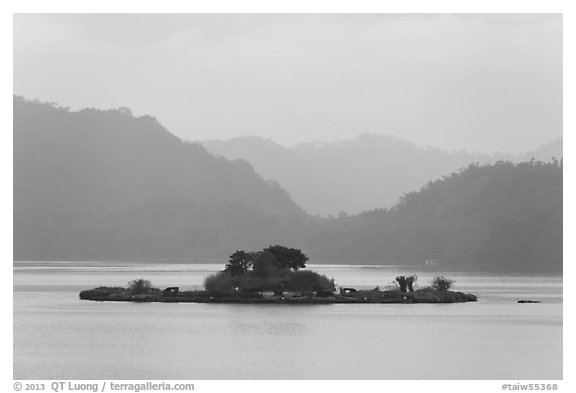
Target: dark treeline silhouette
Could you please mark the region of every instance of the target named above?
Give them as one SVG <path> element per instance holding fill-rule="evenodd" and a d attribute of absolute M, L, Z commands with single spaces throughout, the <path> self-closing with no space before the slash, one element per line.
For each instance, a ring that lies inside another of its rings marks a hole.
<path fill-rule="evenodd" d="M 246 161 L 231 161 L 210 155 L 202 146 L 184 142 L 172 135 L 151 116 L 135 117 L 126 109 L 104 111 L 91 109 L 74 112 L 47 103 L 33 102 L 14 97 L 14 259 L 19 260 L 151 260 L 224 261 L 234 249 L 261 249 L 271 244 L 289 244 L 308 250 L 312 261 L 329 263 L 422 265 L 426 262 L 465 269 L 503 271 L 562 271 L 562 165 L 558 160 L 548 163 L 534 160 L 518 164 L 500 162 L 490 165 L 473 165 L 429 183 L 419 191 L 405 194 L 392 209 L 380 209 L 325 219 L 307 215 L 278 184 L 264 181 Z M 376 180 L 386 185 L 385 176 Z"/>
<path fill-rule="evenodd" d="M 523 163 L 498 162 L 494 164 L 481 166 L 472 164 L 458 172 L 426 184 L 421 190 L 404 195 L 394 208 L 369 211 L 353 216 L 342 216 L 317 224 L 323 228 L 314 239 L 318 244 L 311 249 L 329 259 L 337 258 L 359 261 L 379 261 L 385 264 L 421 264 L 427 261 L 431 264 L 449 265 L 464 269 L 476 269 L 522 271 L 546 270 L 559 272 L 562 268 L 562 162 L 554 159 L 550 164 L 533 160 Z"/>
<path fill-rule="evenodd" d="M 264 181 L 246 161 L 232 161 L 212 156 L 201 145 L 184 142 L 171 134 L 151 116 L 133 117 L 128 109 L 104 110 L 87 109 L 75 112 L 46 103 L 28 101 L 14 96 L 14 254 L 16 259 L 95 259 L 172 258 L 207 257 L 221 253 L 225 256 L 231 247 L 255 247 L 276 242 L 279 237 L 289 237 L 282 225 L 276 225 L 275 216 L 285 216 L 287 223 L 305 218 L 305 214 L 283 189 L 275 183 Z"/>

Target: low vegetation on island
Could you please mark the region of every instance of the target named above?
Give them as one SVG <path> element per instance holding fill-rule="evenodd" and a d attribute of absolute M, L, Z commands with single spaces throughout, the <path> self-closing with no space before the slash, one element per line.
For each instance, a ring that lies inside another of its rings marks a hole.
<path fill-rule="evenodd" d="M 334 280 L 306 268 L 307 256 L 298 249 L 275 245 L 256 252 L 237 251 L 231 255 L 224 269 L 207 277 L 204 282 L 204 290 L 182 291 L 178 287 L 156 288 L 149 280 L 139 279 L 131 281 L 126 288 L 120 287 L 100 287 L 80 292 L 80 298 L 85 300 L 108 301 L 179 302 L 246 303 L 294 303 L 315 304 L 338 303 L 447 303 L 477 301 L 475 295 L 450 290 L 454 281 L 442 276 L 433 277 L 428 287 L 414 288 L 418 276 L 397 276 L 393 285 L 382 290 L 378 287 L 368 290 L 340 287 L 337 292 Z"/>

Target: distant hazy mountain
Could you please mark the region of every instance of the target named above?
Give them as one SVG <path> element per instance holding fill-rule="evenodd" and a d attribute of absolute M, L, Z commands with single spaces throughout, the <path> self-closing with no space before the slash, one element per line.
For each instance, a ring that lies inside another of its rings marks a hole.
<path fill-rule="evenodd" d="M 345 140 L 333 143 L 309 143 L 286 148 L 266 139 L 255 137 L 244 137 L 221 141 L 214 140 L 200 142 L 212 153 L 230 159 L 246 159 L 263 177 L 278 181 L 306 211 L 312 214 L 329 215 L 337 215 L 341 211 L 352 214 L 365 210 L 381 207 L 389 207 L 395 204 L 403 193 L 418 189 L 422 184 L 475 162 L 483 163 L 508 158 L 502 155 L 489 156 L 464 152 L 450 152 L 428 147 L 421 147 L 396 137 L 367 134 L 363 134 L 352 140 Z"/>
<path fill-rule="evenodd" d="M 151 256 L 165 255 L 167 246 L 154 249 L 160 225 L 166 225 L 164 237 L 174 235 L 178 228 L 171 226 L 168 215 L 180 221 L 187 219 L 206 233 L 214 226 L 225 227 L 221 232 L 234 232 L 228 239 L 238 236 L 245 242 L 250 231 L 245 229 L 268 216 L 301 217 L 306 215 L 278 184 L 263 180 L 247 162 L 216 158 L 199 145 L 183 142 L 169 132 L 150 116 L 133 117 L 128 110 L 101 110 L 89 109 L 73 112 L 46 103 L 32 102 L 14 97 L 14 254 L 16 259 L 73 259 Z M 209 216 L 209 211 L 218 209 L 221 204 L 223 212 L 235 205 L 234 217 Z M 182 242 L 195 244 L 190 233 L 181 233 Z M 185 251 L 174 249 L 171 254 L 184 255 L 194 247 L 186 247 Z M 115 242 L 121 243 L 116 253 L 113 246 Z"/>

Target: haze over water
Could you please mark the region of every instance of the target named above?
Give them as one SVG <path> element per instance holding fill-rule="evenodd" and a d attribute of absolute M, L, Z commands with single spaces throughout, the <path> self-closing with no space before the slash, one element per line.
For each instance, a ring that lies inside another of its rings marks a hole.
<path fill-rule="evenodd" d="M 134 278 L 146 277 L 159 287 L 179 286 L 183 289 L 199 288 L 205 276 L 220 269 L 221 265 L 143 264 L 119 262 L 68 263 L 56 262 L 14 262 L 14 379 L 562 379 L 562 277 L 497 276 L 481 274 L 442 272 L 457 281 L 454 289 L 478 294 L 479 302 L 459 304 L 403 304 L 269 305 L 128 303 L 82 301 L 77 297 L 80 290 L 100 286 L 124 285 Z M 315 265 L 312 269 L 334 278 L 337 284 L 358 287 L 386 286 L 398 273 L 415 273 L 392 267 L 375 267 Z M 420 275 L 418 283 L 425 286 L 433 272 L 415 272 Z M 541 300 L 542 304 L 517 304 L 517 298 Z"/>

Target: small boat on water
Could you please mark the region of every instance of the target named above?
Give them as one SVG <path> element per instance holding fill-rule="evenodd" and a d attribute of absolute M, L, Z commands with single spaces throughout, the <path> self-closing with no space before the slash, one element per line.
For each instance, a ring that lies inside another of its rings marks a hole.
<path fill-rule="evenodd" d="M 536 300 L 517 300 L 517 303 L 541 303 L 540 301 Z"/>

